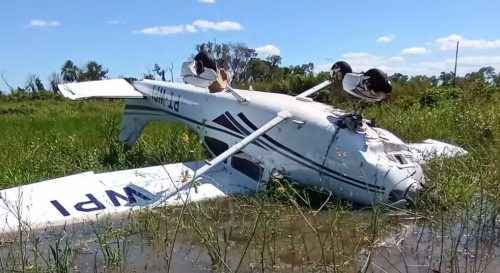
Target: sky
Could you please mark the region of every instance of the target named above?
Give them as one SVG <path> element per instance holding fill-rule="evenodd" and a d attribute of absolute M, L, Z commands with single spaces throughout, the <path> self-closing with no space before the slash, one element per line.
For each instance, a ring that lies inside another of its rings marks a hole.
<path fill-rule="evenodd" d="M 256 50 L 263 59 L 270 54 L 281 54 L 283 66 L 314 62 L 316 72 L 328 70 L 335 61 L 344 60 L 351 64 L 354 71 L 365 71 L 376 66 L 388 73 L 437 75 L 442 71 L 453 71 L 456 41 L 460 41 L 458 68 L 459 76 L 486 66 L 492 66 L 500 73 L 500 0 L 452 1 L 445 0 L 437 1 L 372 0 L 344 1 L 322 0 L 307 1 L 261 0 L 185 0 L 179 1 L 83 0 L 17 0 L 3 2 L 0 14 L 0 72 L 11 86 L 24 86 L 28 75 L 37 75 L 47 84 L 50 73 L 59 72 L 62 65 L 68 59 L 81 66 L 90 61 L 96 61 L 108 69 L 111 78 L 122 76 L 140 77 L 156 63 L 166 67 L 173 63 L 175 80 L 179 80 L 180 65 L 195 52 L 195 45 L 203 42 L 232 43 L 241 42 Z M 0 90 L 7 91 L 7 86 L 1 80 Z"/>

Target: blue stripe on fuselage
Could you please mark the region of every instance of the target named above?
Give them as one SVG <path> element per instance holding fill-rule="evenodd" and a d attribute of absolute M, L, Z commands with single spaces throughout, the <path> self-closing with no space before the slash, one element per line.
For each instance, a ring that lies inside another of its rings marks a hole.
<path fill-rule="evenodd" d="M 360 186 L 364 189 L 367 188 L 363 186 L 367 186 L 373 188 L 380 191 L 384 191 L 386 189 L 381 186 L 370 184 L 366 182 L 350 177 L 333 170 L 318 163 L 313 160 L 306 157 L 301 154 L 294 151 L 283 145 L 277 141 L 273 139 L 266 134 L 261 135 L 263 138 L 279 148 L 315 166 L 316 166 L 315 170 L 319 171 L 317 168 L 325 170 L 332 173 L 338 177 L 335 177 L 331 175 L 326 175 L 328 176 L 358 187 Z M 239 113 L 238 117 L 253 130 L 257 130 L 258 129 L 243 113 Z M 354 182 L 361 185 L 357 185 L 350 183 Z M 293 157 L 288 156 L 286 156 L 291 159 Z M 346 179 L 351 181 L 350 182 L 346 181 Z"/>
<path fill-rule="evenodd" d="M 266 147 L 282 155 L 287 158 L 308 168 L 318 172 L 322 169 L 330 172 L 334 174 L 324 173 L 324 175 L 355 187 L 372 192 L 384 191 L 384 187 L 373 185 L 339 173 L 328 168 L 296 152 L 281 144 L 264 133 L 262 137 L 271 143 L 285 151 L 282 151 L 273 146 L 262 141 L 256 140 L 254 144 L 262 148 L 267 150 Z M 147 106 L 135 105 L 126 105 L 124 110 L 143 110 L 159 112 L 162 114 L 167 114 L 191 123 L 224 133 L 243 140 L 244 136 L 238 135 L 228 131 L 209 125 L 203 123 L 184 116 L 157 108 Z M 237 126 L 244 134 L 248 135 L 251 133 L 239 123 L 230 113 L 226 111 L 225 114 L 235 126 Z M 254 130 L 256 130 L 256 126 L 248 120 L 244 114 L 240 113 L 238 115 L 248 126 Z M 156 114 L 149 114 L 129 112 L 129 114 L 152 115 Z M 290 154 L 294 155 L 302 160 L 292 157 Z"/>
<path fill-rule="evenodd" d="M 209 125 L 203 123 L 187 117 L 174 113 L 165 110 L 147 106 L 133 105 L 126 105 L 125 107 L 125 111 L 130 110 L 144 110 L 156 112 L 160 112 L 160 114 L 167 114 L 172 116 L 194 124 L 199 126 L 203 126 L 210 129 L 225 133 L 237 138 L 242 139 L 245 137 L 234 133 Z M 156 115 L 154 114 L 148 114 L 132 112 L 127 112 L 130 114 L 151 115 Z"/>

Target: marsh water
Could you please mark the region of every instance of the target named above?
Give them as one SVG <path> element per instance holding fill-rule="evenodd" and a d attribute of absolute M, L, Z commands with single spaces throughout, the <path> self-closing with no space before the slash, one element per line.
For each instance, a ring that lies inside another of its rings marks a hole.
<path fill-rule="evenodd" d="M 92 222 L 23 234 L 18 233 L 3 237 L 0 246 L 0 272 L 213 272 L 358 272 L 365 269 L 369 272 L 497 272 L 500 265 L 500 231 L 497 219 L 487 215 L 442 215 L 440 219 L 429 219 L 410 212 L 350 208 L 336 205 L 318 210 L 292 203 L 267 203 L 254 200 L 232 198 L 200 204 L 194 204 L 187 207 L 180 222 L 181 208 L 165 208 Z"/>

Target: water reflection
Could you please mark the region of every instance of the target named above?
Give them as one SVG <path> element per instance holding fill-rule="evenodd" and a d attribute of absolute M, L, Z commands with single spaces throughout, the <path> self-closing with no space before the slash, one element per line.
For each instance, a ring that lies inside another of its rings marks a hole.
<path fill-rule="evenodd" d="M 371 272 L 495 272 L 500 265 L 499 231 L 496 218 L 474 215 L 443 215 L 441 220 L 429 220 L 411 214 L 354 209 L 333 203 L 328 209 L 317 211 L 307 206 L 243 198 L 230 198 L 201 204 L 193 204 L 188 207 L 175 238 L 180 208 L 168 208 L 89 223 L 26 234 L 20 239 L 19 233 L 4 237 L 0 246 L 0 272 L 11 272 L 15 269 L 22 269 L 23 259 L 26 268 L 61 267 L 66 264 L 74 272 L 168 272 L 205 272 L 213 270 L 227 272 L 238 270 L 242 272 L 309 272 L 313 271 L 342 272 L 357 272 L 365 266 Z"/>

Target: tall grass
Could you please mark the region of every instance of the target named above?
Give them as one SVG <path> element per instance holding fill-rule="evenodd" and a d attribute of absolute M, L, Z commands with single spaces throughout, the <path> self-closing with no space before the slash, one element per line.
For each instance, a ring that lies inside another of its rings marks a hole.
<path fill-rule="evenodd" d="M 89 271 L 103 269 L 107 272 L 131 272 L 139 267 L 149 272 L 177 272 L 184 262 L 191 264 L 192 270 L 205 269 L 225 272 L 246 271 L 272 272 L 291 271 L 351 272 L 376 270 L 380 267 L 387 271 L 413 272 L 416 254 L 424 251 L 428 270 L 459 272 L 488 272 L 497 259 L 499 233 L 500 185 L 499 169 L 500 155 L 500 93 L 481 82 L 454 88 L 432 88 L 409 95 L 400 94 L 385 104 L 367 107 L 364 112 L 365 117 L 374 119 L 378 125 L 394 132 L 406 141 L 417 142 L 429 137 L 460 145 L 469 151 L 469 156 L 451 159 L 436 159 L 425 166 L 429 194 L 420 199 L 417 209 L 404 214 L 418 235 L 401 231 L 407 220 L 394 217 L 382 207 L 366 210 L 355 209 L 347 202 L 303 191 L 285 179 L 274 179 L 266 192 L 252 197 L 236 197 L 199 204 L 189 204 L 182 216 L 179 208 L 165 208 L 132 214 L 122 221 L 106 221 L 82 228 L 91 240 L 83 245 L 94 255 Z M 118 100 L 75 102 L 51 100 L 22 101 L 2 100 L 0 104 L 0 189 L 88 170 L 106 171 L 207 158 L 207 154 L 198 137 L 181 125 L 166 123 L 153 123 L 147 127 L 135 146 L 129 151 L 116 139 L 124 104 Z M 41 237 L 28 230 L 19 236 L 0 242 L 0 272 L 73 272 L 83 264 L 75 242 L 83 238 L 73 238 L 64 230 L 50 237 Z M 386 246 L 395 239 L 387 237 L 396 230 L 414 244 L 397 239 L 389 248 L 395 251 L 386 256 L 380 250 L 381 245 Z M 150 250 L 156 258 L 151 265 L 142 255 Z M 394 253 L 402 257 L 400 264 L 396 262 Z"/>
<path fill-rule="evenodd" d="M 198 137 L 182 125 L 156 122 L 147 127 L 144 134 L 130 151 L 126 151 L 124 146 L 117 141 L 119 125 L 123 111 L 123 103 L 119 101 L 111 101 L 99 102 L 94 101 L 82 102 L 56 101 L 47 101 L 8 103 L 0 107 L 12 109 L 25 108 L 27 104 L 32 105 L 33 112 L 26 114 L 15 111 L 9 114 L 0 114 L 0 163 L 0 187 L 4 188 L 88 170 L 103 171 L 145 166 L 199 159 L 207 157 L 204 149 L 199 143 Z"/>

